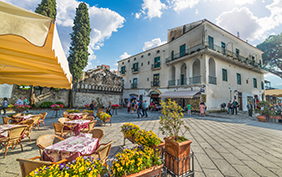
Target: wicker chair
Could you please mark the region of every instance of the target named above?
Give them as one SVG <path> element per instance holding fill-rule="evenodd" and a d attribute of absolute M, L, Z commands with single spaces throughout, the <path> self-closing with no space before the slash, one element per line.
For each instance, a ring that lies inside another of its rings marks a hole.
<path fill-rule="evenodd" d="M 55 164 L 60 164 L 68 161 L 65 159 L 62 160 L 57 162 L 43 161 L 38 161 L 34 159 L 39 159 L 42 157 L 38 156 L 33 158 L 29 159 L 25 159 L 19 158 L 17 160 L 19 163 L 21 170 L 22 177 L 28 176 L 27 175 L 31 172 L 37 168 L 39 168 L 45 166 L 49 166 Z"/>
<path fill-rule="evenodd" d="M 2 115 L 3 124 L 9 124 L 9 121 L 12 119 L 8 117 L 3 117 Z"/>
<path fill-rule="evenodd" d="M 100 142 L 103 137 L 104 135 L 104 130 L 99 128 L 94 129 L 96 128 L 93 129 L 91 130 L 87 133 L 91 133 L 92 134 L 92 138 L 98 138 L 99 140 Z"/>
<path fill-rule="evenodd" d="M 63 112 L 63 117 L 68 118 L 68 112 L 64 111 L 66 112 Z"/>
<path fill-rule="evenodd" d="M 3 132 L 8 131 L 8 135 L 10 136 L 6 137 L 2 137 L 0 138 L 0 142 L 5 148 L 6 149 L 4 154 L 4 158 L 5 158 L 7 153 L 8 147 L 12 145 L 12 149 L 13 149 L 15 144 L 15 149 L 18 144 L 20 144 L 21 148 L 22 152 L 23 151 L 23 147 L 22 146 L 21 141 L 24 131 L 25 130 L 27 126 L 25 125 L 21 125 L 23 126 L 19 126 L 8 129 Z"/>
<path fill-rule="evenodd" d="M 60 123 L 53 123 L 54 130 L 56 135 L 57 135 L 61 137 L 63 137 L 71 133 L 73 131 L 71 130 L 64 130 L 65 125 Z"/>
<path fill-rule="evenodd" d="M 93 121 L 94 119 L 94 117 L 92 116 L 88 116 L 85 118 L 82 119 L 84 120 L 88 120 Z"/>
<path fill-rule="evenodd" d="M 87 118 L 88 114 L 86 111 L 85 113 L 84 113 L 80 116 L 82 116 L 82 120 L 83 119 Z"/>
<path fill-rule="evenodd" d="M 42 123 L 45 128 L 45 122 L 44 121 L 47 115 L 47 112 L 43 112 L 43 113 L 38 114 L 41 116 L 40 121 L 40 125 Z"/>
<path fill-rule="evenodd" d="M 114 141 L 113 140 L 105 144 L 100 144 L 97 149 L 97 150 L 90 154 L 86 154 L 82 156 L 90 156 L 96 158 L 94 159 L 100 158 L 102 160 L 103 164 L 106 168 L 108 172 L 109 177 L 110 176 L 109 171 L 107 167 L 108 166 L 107 161 L 111 147 L 111 146 Z"/>
<path fill-rule="evenodd" d="M 44 149 L 49 146 L 53 145 L 54 142 L 56 138 L 60 140 L 64 140 L 64 138 L 62 138 L 56 135 L 52 134 L 46 134 L 44 135 L 43 135 L 37 138 L 36 143 L 39 148 L 40 154 L 41 156 L 42 154 Z"/>
<path fill-rule="evenodd" d="M 22 116 L 22 113 L 15 113 L 17 114 L 13 114 L 12 117 L 15 118 L 19 116 Z"/>
<path fill-rule="evenodd" d="M 39 125 L 40 123 L 39 122 L 41 118 L 41 116 L 39 115 L 34 115 L 36 116 L 32 116 L 32 118 L 34 121 L 32 126 L 34 130 L 35 126 L 37 126 L 39 131 L 40 128 Z"/>
<path fill-rule="evenodd" d="M 80 132 L 85 133 L 89 133 L 90 131 L 90 130 L 94 129 L 95 125 L 97 121 L 96 119 L 95 121 L 91 121 L 88 125 L 88 128 L 84 128 L 80 129 Z"/>
<path fill-rule="evenodd" d="M 23 121 L 22 121 L 17 125 L 27 125 L 26 129 L 25 129 L 24 133 L 29 139 L 31 143 L 31 140 L 30 135 L 32 130 L 32 126 L 34 122 L 34 120 L 32 119 L 28 119 Z"/>
<path fill-rule="evenodd" d="M 72 120 L 71 119 L 63 117 L 61 118 L 59 118 L 58 121 L 59 123 L 64 124 L 64 122 L 68 121 Z"/>

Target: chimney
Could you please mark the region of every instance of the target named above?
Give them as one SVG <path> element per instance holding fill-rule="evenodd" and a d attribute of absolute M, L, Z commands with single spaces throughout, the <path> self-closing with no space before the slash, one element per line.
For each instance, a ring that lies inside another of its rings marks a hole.
<path fill-rule="evenodd" d="M 239 32 L 237 32 L 237 37 L 240 38 Z"/>

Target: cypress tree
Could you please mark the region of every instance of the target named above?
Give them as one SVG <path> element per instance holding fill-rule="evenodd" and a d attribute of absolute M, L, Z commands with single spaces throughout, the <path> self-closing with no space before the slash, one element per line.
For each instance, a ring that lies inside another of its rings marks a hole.
<path fill-rule="evenodd" d="M 90 26 L 89 15 L 87 6 L 84 2 L 79 4 L 78 8 L 76 8 L 76 15 L 74 21 L 74 26 L 72 27 L 73 31 L 70 35 L 71 35 L 71 45 L 70 47 L 68 60 L 69 64 L 70 71 L 72 74 L 73 78 L 73 82 L 76 83 L 81 76 L 82 72 L 83 69 L 87 66 L 89 53 L 88 52 L 88 46 L 90 42 L 90 34 L 91 30 Z"/>
<path fill-rule="evenodd" d="M 56 19 L 56 12 L 57 14 L 56 5 L 56 0 L 42 0 L 40 5 L 39 3 L 38 6 L 35 11 L 35 12 L 51 18 L 54 19 Z"/>

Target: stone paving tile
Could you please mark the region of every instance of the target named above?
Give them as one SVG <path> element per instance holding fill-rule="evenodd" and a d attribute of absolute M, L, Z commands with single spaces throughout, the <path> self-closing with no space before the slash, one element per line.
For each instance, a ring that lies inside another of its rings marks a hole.
<path fill-rule="evenodd" d="M 281 141 L 282 133 L 282 124 L 263 123 L 244 118 L 237 116 L 233 116 L 225 118 L 209 117 L 199 117 L 195 115 L 183 118 L 190 128 L 190 131 L 185 133 L 185 137 L 192 140 L 191 148 L 195 154 L 195 176 L 205 177 L 214 176 L 244 176 L 248 177 L 259 176 L 282 176 L 282 170 L 281 166 L 282 160 L 282 145 Z M 112 120 L 112 127 L 108 124 L 102 127 L 98 125 L 97 126 L 105 131 L 105 135 L 100 143 L 105 143 L 114 140 L 109 159 L 111 160 L 116 153 L 122 150 L 124 141 L 123 134 L 119 131 L 122 124 L 126 122 L 131 122 L 140 126 L 141 128 L 154 131 L 162 140 L 165 136 L 160 132 L 158 123 L 160 114 L 159 112 L 149 112 L 149 117 L 138 119 L 136 114 L 127 114 L 126 109 L 119 109 L 117 115 L 113 115 Z M 8 177 L 19 176 L 20 172 L 19 166 L 16 158 L 31 158 L 39 155 L 38 148 L 35 143 L 36 139 L 41 135 L 49 133 L 54 134 L 52 123 L 57 122 L 57 118 L 49 118 L 52 112 L 48 111 L 48 116 L 45 121 L 46 127 L 40 127 L 40 130 L 33 131 L 31 135 L 32 142 L 29 142 L 27 138 L 23 140 L 23 144 L 24 152 L 21 152 L 19 147 L 13 150 L 9 149 L 6 159 L 3 158 L 3 148 L 0 148 L 0 177 Z M 130 147 L 134 145 L 126 140 L 125 145 Z"/>

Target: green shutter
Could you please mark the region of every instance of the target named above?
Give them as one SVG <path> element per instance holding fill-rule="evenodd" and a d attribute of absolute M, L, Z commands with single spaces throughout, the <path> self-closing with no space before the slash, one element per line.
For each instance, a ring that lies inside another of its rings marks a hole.
<path fill-rule="evenodd" d="M 180 57 L 183 57 L 185 54 L 185 50 L 186 48 L 184 43 L 181 47 L 180 45 Z"/>
<path fill-rule="evenodd" d="M 237 84 L 241 85 L 241 74 L 237 73 Z"/>
<path fill-rule="evenodd" d="M 226 69 L 222 69 L 222 77 L 223 81 L 228 81 L 227 76 L 227 70 Z"/>
<path fill-rule="evenodd" d="M 261 85 L 261 89 L 264 90 L 264 82 L 262 80 Z"/>
<path fill-rule="evenodd" d="M 254 88 L 257 88 L 257 82 L 256 78 L 253 78 L 253 82 Z"/>
<path fill-rule="evenodd" d="M 214 46 L 213 37 L 209 36 L 208 35 L 208 39 L 209 47 L 210 49 L 214 50 Z"/>

